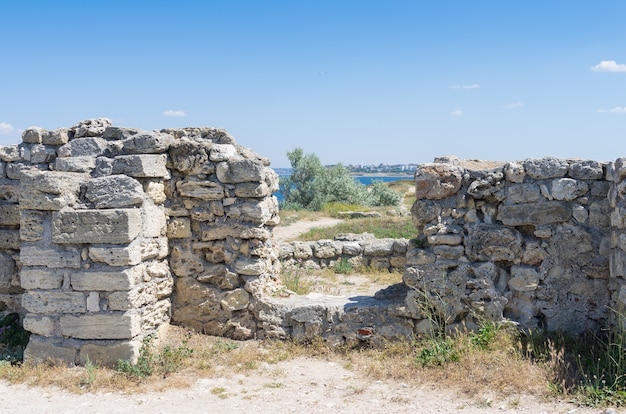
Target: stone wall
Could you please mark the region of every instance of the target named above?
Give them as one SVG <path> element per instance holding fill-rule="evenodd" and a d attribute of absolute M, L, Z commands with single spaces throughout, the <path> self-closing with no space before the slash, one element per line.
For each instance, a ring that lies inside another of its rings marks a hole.
<path fill-rule="evenodd" d="M 276 259 L 272 246 L 270 226 L 277 223 L 277 201 L 271 194 L 277 189 L 277 177 L 266 160 L 239 145 L 224 130 L 212 128 L 192 128 L 152 131 L 113 127 L 107 119 L 93 119 L 54 132 L 32 127 L 23 132 L 23 143 L 0 149 L 2 180 L 0 184 L 0 300 L 4 308 L 22 314 L 25 329 L 32 333 L 24 358 L 36 361 L 51 357 L 81 364 L 88 359 L 110 365 L 120 358 L 135 360 L 143 338 L 160 330 L 171 321 L 207 333 L 243 338 L 253 337 L 257 329 L 248 307 L 251 298 L 273 284 Z"/>
<path fill-rule="evenodd" d="M 507 318 L 517 322 L 523 327 L 578 332 L 605 326 L 608 315 L 608 306 L 616 306 L 612 299 L 620 282 L 609 268 L 609 258 L 620 254 L 614 228 L 622 224 L 620 213 L 611 213 L 611 209 L 619 209 L 620 197 L 607 195 L 615 193 L 615 164 L 584 160 L 547 158 L 488 165 L 462 162 L 453 158 L 444 158 L 435 163 L 420 165 L 415 173 L 417 200 L 411 210 L 422 246 L 408 252 L 404 282 L 413 289 L 406 300 L 417 315 L 425 293 L 437 306 L 442 317 L 451 324 L 463 322 L 469 325 L 484 317 L 497 320 Z"/>

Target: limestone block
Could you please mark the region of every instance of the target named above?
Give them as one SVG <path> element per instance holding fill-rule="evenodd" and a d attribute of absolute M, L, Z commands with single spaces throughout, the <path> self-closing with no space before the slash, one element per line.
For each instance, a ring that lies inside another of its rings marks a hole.
<path fill-rule="evenodd" d="M 436 235 L 431 235 L 427 237 L 428 243 L 431 245 L 457 245 L 461 244 L 462 240 L 462 236 L 458 234 L 434 234 Z"/>
<path fill-rule="evenodd" d="M 96 157 L 95 168 L 92 174 L 94 177 L 98 177 L 105 176 L 113 174 L 113 164 L 114 160 L 110 158 L 106 157 Z"/>
<path fill-rule="evenodd" d="M 213 144 L 210 148 L 210 160 L 214 162 L 220 162 L 232 160 L 237 159 L 239 156 L 237 150 L 235 146 L 231 144 Z"/>
<path fill-rule="evenodd" d="M 11 256 L 3 252 L 0 252 L 0 292 L 4 293 L 9 292 L 12 285 L 13 280 L 15 280 L 18 271 L 15 262 Z"/>
<path fill-rule="evenodd" d="M 308 259 L 313 256 L 313 252 L 312 243 L 308 242 L 295 242 L 291 245 L 293 245 L 293 255 L 295 259 Z"/>
<path fill-rule="evenodd" d="M 88 362 L 107 367 L 115 367 L 119 360 L 125 360 L 135 364 L 137 360 L 142 343 L 139 339 L 128 341 L 117 341 L 103 345 L 94 343 L 85 344 L 81 347 L 79 355 L 79 364 L 84 365 Z"/>
<path fill-rule="evenodd" d="M 19 230 L 10 230 L 0 229 L 0 249 L 3 250 L 11 249 L 12 250 L 20 250 L 20 234 Z"/>
<path fill-rule="evenodd" d="M 141 259 L 144 260 L 157 258 L 158 259 L 162 259 L 168 256 L 169 250 L 168 239 L 165 237 L 159 237 L 157 238 L 145 239 L 141 239 L 140 244 Z"/>
<path fill-rule="evenodd" d="M 100 136 L 105 132 L 106 128 L 111 126 L 111 120 L 104 118 L 95 118 L 81 121 L 72 126 L 70 130 L 74 132 L 74 138 L 85 137 L 89 137 Z"/>
<path fill-rule="evenodd" d="M 522 266 L 512 266 L 511 271 L 511 277 L 508 282 L 508 285 L 511 290 L 519 292 L 530 292 L 537 289 L 539 282 L 539 275 L 536 269 L 532 267 Z"/>
<path fill-rule="evenodd" d="M 74 290 L 79 291 L 122 291 L 131 289 L 132 287 L 141 282 L 143 276 L 141 267 L 137 266 L 123 270 L 105 269 L 74 272 L 71 275 L 71 285 Z"/>
<path fill-rule="evenodd" d="M 200 223 L 200 237 L 202 241 L 208 241 L 224 239 L 231 237 L 246 239 L 254 239 L 267 240 L 271 238 L 271 233 L 269 229 L 261 227 L 252 226 L 244 224 L 236 224 L 228 225 Z"/>
<path fill-rule="evenodd" d="M 584 180 L 598 180 L 603 178 L 604 173 L 603 168 L 603 164 L 597 161 L 587 160 L 579 161 L 573 162 L 570 166 L 569 172 L 569 176 L 575 179 Z"/>
<path fill-rule="evenodd" d="M 32 170 L 28 171 L 24 171 L 21 178 L 20 197 L 20 206 L 22 209 L 41 210 L 59 210 L 66 206 L 72 205 L 77 202 L 79 196 L 81 183 L 85 181 L 89 177 L 85 174 L 51 171 L 43 171 Z"/>
<path fill-rule="evenodd" d="M 81 292 L 36 291 L 30 291 L 22 295 L 22 306 L 29 312 L 40 314 L 63 313 L 82 313 L 86 312 L 86 302 L 85 295 Z"/>
<path fill-rule="evenodd" d="M 506 180 L 513 183 L 522 183 L 526 174 L 523 165 L 517 162 L 509 162 L 504 165 L 503 172 Z"/>
<path fill-rule="evenodd" d="M 368 256 L 387 256 L 393 253 L 395 239 L 376 239 L 363 244 L 363 255 Z"/>
<path fill-rule="evenodd" d="M 441 212 L 441 206 L 437 204 L 437 202 L 430 200 L 423 200 L 418 199 L 414 203 L 411 208 L 412 221 L 420 234 L 423 230 L 423 226 L 424 226 L 432 222 L 436 222 L 438 217 Z"/>
<path fill-rule="evenodd" d="M 573 215 L 573 217 L 577 222 L 581 224 L 585 224 L 589 216 L 589 214 L 585 207 L 581 205 L 576 205 L 572 207 Z"/>
<path fill-rule="evenodd" d="M 268 198 L 258 201 L 250 201 L 237 204 L 230 206 L 226 211 L 227 216 L 240 221 L 256 223 L 257 224 L 264 224 L 270 220 L 273 215 L 277 214 L 278 210 L 277 206 L 275 206 L 273 200 Z"/>
<path fill-rule="evenodd" d="M 65 346 L 61 344 L 53 342 L 37 335 L 32 335 L 26 348 L 24 351 L 24 361 L 35 364 L 43 363 L 49 361 L 64 361 L 71 365 L 75 364 L 77 356 L 77 349 L 70 346 Z"/>
<path fill-rule="evenodd" d="M 172 168 L 182 172 L 187 175 L 212 174 L 215 169 L 215 165 L 209 158 L 210 144 L 199 142 L 194 142 L 185 137 L 174 143 L 169 150 L 169 154 L 171 161 Z"/>
<path fill-rule="evenodd" d="M 505 201 L 507 204 L 528 203 L 536 202 L 540 200 L 541 196 L 540 190 L 538 185 L 534 183 L 527 183 L 523 184 L 510 185 L 507 189 L 507 195 Z"/>
<path fill-rule="evenodd" d="M 98 292 L 90 292 L 87 297 L 86 300 L 86 308 L 88 312 L 99 312 L 100 310 L 100 296 Z"/>
<path fill-rule="evenodd" d="M 31 242 L 37 241 L 43 239 L 44 233 L 44 225 L 45 213 L 32 210 L 23 210 L 20 219 L 20 239 L 24 241 Z"/>
<path fill-rule="evenodd" d="M 142 257 L 141 244 L 138 239 L 127 246 L 118 246 L 114 245 L 106 246 L 90 246 L 88 252 L 91 261 L 105 263 L 111 266 L 132 266 L 138 264 L 142 261 Z"/>
<path fill-rule="evenodd" d="M 259 161 L 247 159 L 243 159 L 239 160 L 234 160 L 227 162 L 221 162 L 217 164 L 216 173 L 218 178 L 222 183 L 233 184 L 247 182 L 263 182 L 265 178 L 265 169 L 263 163 Z"/>
<path fill-rule="evenodd" d="M 560 178 L 552 181 L 551 184 L 550 193 L 553 199 L 569 201 L 573 200 L 587 193 L 589 188 L 587 183 L 569 178 Z"/>
<path fill-rule="evenodd" d="M 143 205 L 143 236 L 148 238 L 164 236 L 166 234 L 167 226 L 167 221 L 165 213 L 165 208 L 162 206 L 156 206 L 148 200 Z"/>
<path fill-rule="evenodd" d="M 5 226 L 12 226 L 20 224 L 20 206 L 17 204 L 0 204 L 0 225 Z"/>
<path fill-rule="evenodd" d="M 16 144 L 12 145 L 6 146 L 0 146 L 0 160 L 7 162 L 14 162 L 19 161 L 23 159 L 21 155 L 19 146 Z"/>
<path fill-rule="evenodd" d="M 65 269 L 52 269 L 45 267 L 31 267 L 23 266 L 20 272 L 20 281 L 22 288 L 29 290 L 38 289 L 59 289 L 63 284 L 63 282 L 66 271 Z"/>
<path fill-rule="evenodd" d="M 249 304 L 250 295 L 244 289 L 240 288 L 229 292 L 225 293 L 223 298 L 220 303 L 223 309 L 231 312 L 238 310 L 246 309 Z"/>
<path fill-rule="evenodd" d="M 109 147 L 107 140 L 95 137 L 87 137 L 83 138 L 76 138 L 70 141 L 66 144 L 58 148 L 57 153 L 59 157 L 100 156 L 106 154 Z"/>
<path fill-rule="evenodd" d="M 22 132 L 22 141 L 25 143 L 33 143 L 38 144 L 42 142 L 44 136 L 48 133 L 45 129 L 38 127 L 29 127 Z"/>
<path fill-rule="evenodd" d="M 564 160 L 552 157 L 545 157 L 540 159 L 528 159 L 523 162 L 525 170 L 528 176 L 535 179 L 548 179 L 564 177 L 567 173 L 570 165 Z"/>
<path fill-rule="evenodd" d="M 51 268 L 80 268 L 81 260 L 79 249 L 75 248 L 49 247 L 44 247 L 32 245 L 26 245 L 22 244 L 20 251 L 20 261 L 23 266 L 43 266 Z"/>
<path fill-rule="evenodd" d="M 131 242 L 140 232 L 142 228 L 142 222 L 140 210 L 136 209 L 113 209 L 111 210 L 70 210 L 54 212 L 52 218 L 52 239 L 54 243 L 63 244 L 75 244 L 86 243 L 97 244 L 101 243 L 112 244 L 122 244 Z"/>
<path fill-rule="evenodd" d="M 54 330 L 54 320 L 49 317 L 42 317 L 32 314 L 27 314 L 23 320 L 23 328 L 33 334 L 38 335 L 45 337 L 49 337 L 53 336 Z"/>
<path fill-rule="evenodd" d="M 191 224 L 189 218 L 181 217 L 170 220 L 167 227 L 167 236 L 169 239 L 190 238 L 192 235 L 191 228 Z"/>
<path fill-rule="evenodd" d="M 267 272 L 269 268 L 268 264 L 266 260 L 256 258 L 242 257 L 237 260 L 234 264 L 234 271 L 242 275 L 255 276 L 260 275 Z"/>
<path fill-rule="evenodd" d="M 43 144 L 56 146 L 63 145 L 69 142 L 69 134 L 68 136 L 69 128 L 61 128 L 56 130 L 50 131 L 49 130 L 47 134 L 43 135 L 42 142 Z"/>
<path fill-rule="evenodd" d="M 165 187 L 163 182 L 161 181 L 148 180 L 144 185 L 144 191 L 147 196 L 156 204 L 163 204 L 167 198 L 165 194 Z"/>
<path fill-rule="evenodd" d="M 48 165 L 33 165 L 28 162 L 24 161 L 25 162 L 18 162 L 8 163 L 5 169 L 6 175 L 9 179 L 16 180 L 22 180 L 23 176 L 23 173 L 36 170 L 42 171 L 48 169 Z"/>
<path fill-rule="evenodd" d="M 60 158 L 56 158 L 55 163 L 55 170 L 62 172 L 68 172 L 91 173 L 95 168 L 96 162 L 96 158 L 89 156 L 79 156 L 81 157 Z"/>
<path fill-rule="evenodd" d="M 143 186 L 135 179 L 124 175 L 114 175 L 95 178 L 89 181 L 87 185 L 86 198 L 94 203 L 95 207 L 99 209 L 108 208 L 118 208 L 134 206 L 142 203 L 144 198 Z"/>
<path fill-rule="evenodd" d="M 141 129 L 124 127 L 108 126 L 102 134 L 102 137 L 108 140 L 123 140 L 141 132 Z"/>
<path fill-rule="evenodd" d="M 255 183 L 240 183 L 235 186 L 235 194 L 237 197 L 250 198 L 260 198 L 269 196 L 273 192 L 268 185 L 264 182 L 259 184 Z"/>
<path fill-rule="evenodd" d="M 204 200 L 220 200 L 224 198 L 224 189 L 220 184 L 209 181 L 178 181 L 176 184 L 176 188 L 181 196 L 186 197 L 198 198 Z"/>
<path fill-rule="evenodd" d="M 124 155 L 115 157 L 112 164 L 112 174 L 122 174 L 134 177 L 142 178 L 159 177 L 169 179 L 170 175 L 169 171 L 166 166 L 167 158 L 166 154 L 141 154 L 139 155 Z"/>
<path fill-rule="evenodd" d="M 196 275 L 200 273 L 205 269 L 202 261 L 200 258 L 193 254 L 189 245 L 173 245 L 172 248 L 170 258 L 170 265 L 174 274 L 179 277 Z"/>
<path fill-rule="evenodd" d="M 174 137 L 170 134 L 153 131 L 147 131 L 143 132 L 140 132 L 129 137 L 123 140 L 123 151 L 127 154 L 153 154 L 166 152 L 174 141 Z"/>
<path fill-rule="evenodd" d="M 223 289 L 227 290 L 236 288 L 240 284 L 238 275 L 235 273 L 230 271 L 226 265 L 212 265 L 207 267 L 203 273 L 197 276 L 196 280 L 203 283 L 209 283 Z"/>
<path fill-rule="evenodd" d="M 438 256 L 438 258 L 447 260 L 458 259 L 464 255 L 465 249 L 463 246 L 439 245 L 435 245 L 433 248 L 433 253 Z"/>
<path fill-rule="evenodd" d="M 56 159 L 56 152 L 55 148 L 51 147 L 41 144 L 36 144 L 30 147 L 30 163 L 37 164 L 50 163 Z"/>
<path fill-rule="evenodd" d="M 319 240 L 313 244 L 313 253 L 315 257 L 320 258 L 331 258 L 339 255 L 342 251 L 342 247 L 340 243 L 330 240 Z"/>
<path fill-rule="evenodd" d="M 559 201 L 546 201 L 544 202 L 532 203 L 513 205 L 500 205 L 498 209 L 497 220 L 508 226 L 533 225 L 539 225 L 564 222 L 568 220 L 572 217 L 572 211 L 563 203 Z"/>
<path fill-rule="evenodd" d="M 589 207 L 589 225 L 592 226 L 604 227 L 608 227 L 610 223 L 610 218 L 608 201 L 604 200 L 592 203 Z"/>
<path fill-rule="evenodd" d="M 418 166 L 415 173 L 415 194 L 417 199 L 427 199 L 434 200 L 448 197 L 457 193 L 461 186 L 463 178 L 463 170 L 459 167 L 451 164 L 429 163 Z"/>
<path fill-rule="evenodd" d="M 470 260 L 475 261 L 512 261 L 521 256 L 522 237 L 520 233 L 515 230 L 500 226 L 483 224 L 475 226 L 469 227 L 467 236 L 465 238 L 466 253 Z"/>
<path fill-rule="evenodd" d="M 65 315 L 60 317 L 60 329 L 63 336 L 80 339 L 132 339 L 140 333 L 140 316 L 136 313 L 128 313 L 113 312 L 115 313 L 97 314 L 88 314 L 79 316 Z"/>
<path fill-rule="evenodd" d="M 359 242 L 354 241 L 356 242 L 344 242 L 342 245 L 342 254 L 346 255 L 355 256 L 362 254 L 362 248 Z"/>

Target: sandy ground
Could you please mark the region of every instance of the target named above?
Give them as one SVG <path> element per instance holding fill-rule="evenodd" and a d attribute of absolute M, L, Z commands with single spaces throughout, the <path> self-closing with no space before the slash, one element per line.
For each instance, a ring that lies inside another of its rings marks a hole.
<path fill-rule="evenodd" d="M 154 393 L 133 394 L 115 393 L 97 393 L 73 394 L 53 388 L 29 387 L 25 385 L 11 385 L 0 381 L 0 413 L 25 414 L 54 413 L 59 414 L 140 413 L 270 413 L 274 414 L 285 413 L 441 413 L 449 412 L 478 413 L 613 413 L 623 412 L 615 409 L 600 409 L 582 408 L 563 401 L 539 401 L 532 397 L 517 395 L 502 397 L 487 395 L 466 396 L 428 386 L 410 386 L 401 382 L 368 380 L 357 372 L 349 371 L 338 363 L 315 359 L 298 358 L 273 365 L 266 365 L 248 376 L 238 375 L 197 380 L 190 388 Z M 275 239 L 280 240 L 288 239 L 313 226 L 332 225 L 337 220 L 331 219 L 317 222 L 302 222 L 275 230 Z"/>

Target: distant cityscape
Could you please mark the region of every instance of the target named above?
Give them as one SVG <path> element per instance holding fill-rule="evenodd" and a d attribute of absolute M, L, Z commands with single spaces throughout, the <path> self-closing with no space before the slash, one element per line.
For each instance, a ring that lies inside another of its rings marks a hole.
<path fill-rule="evenodd" d="M 370 165 L 343 165 L 354 175 L 367 175 L 371 174 L 382 175 L 412 175 L 415 171 L 418 165 L 419 164 L 380 164 L 376 165 L 372 164 Z M 275 168 L 276 174 L 283 176 L 291 174 L 291 168 Z M 328 165 L 327 167 L 332 167 L 332 165 Z"/>

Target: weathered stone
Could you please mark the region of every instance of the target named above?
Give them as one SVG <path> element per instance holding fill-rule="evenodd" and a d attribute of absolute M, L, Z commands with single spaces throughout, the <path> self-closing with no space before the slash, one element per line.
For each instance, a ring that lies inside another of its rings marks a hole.
<path fill-rule="evenodd" d="M 545 202 L 532 203 L 513 205 L 500 205 L 497 214 L 497 220 L 508 226 L 533 225 L 539 225 L 564 222 L 568 220 L 572 217 L 572 211 L 564 204 L 558 201 L 547 201 Z"/>
<path fill-rule="evenodd" d="M 250 201 L 230 206 L 226 211 L 227 216 L 233 219 L 245 222 L 249 222 L 259 224 L 264 224 L 272 218 L 272 216 L 278 213 L 278 207 L 274 199 L 266 198 L 258 201 Z"/>
<path fill-rule="evenodd" d="M 524 161 L 523 165 L 528 176 L 535 179 L 548 179 L 564 177 L 567 173 L 570 165 L 564 160 L 551 157 L 545 157 L 540 159 L 528 159 Z"/>
<path fill-rule="evenodd" d="M 140 232 L 142 228 L 141 212 L 137 209 L 115 209 L 113 210 L 74 210 L 62 211 L 53 213 L 52 222 L 52 239 L 54 243 L 63 244 L 92 243 L 122 244 L 131 242 Z"/>
<path fill-rule="evenodd" d="M 528 183 L 524 184 L 519 184 L 508 187 L 507 192 L 507 196 L 505 202 L 512 204 L 527 203 L 531 203 L 539 201 L 541 197 L 541 194 L 538 185 L 533 183 Z"/>
<path fill-rule="evenodd" d="M 198 198 L 204 200 L 221 200 L 225 197 L 224 189 L 220 184 L 210 181 L 177 181 L 176 187 L 181 196 L 186 197 Z"/>
<path fill-rule="evenodd" d="M 265 182 L 259 184 L 255 183 L 240 183 L 235 186 L 235 196 L 239 197 L 248 198 L 259 198 L 266 197 L 271 195 L 273 191 Z"/>
<path fill-rule="evenodd" d="M 34 335 L 31 336 L 28 344 L 24 352 L 24 361 L 36 364 L 51 361 L 64 361 L 71 365 L 76 364 L 77 353 L 77 349 L 70 346 L 66 346 L 55 343 L 45 339 L 45 338 Z"/>
<path fill-rule="evenodd" d="M 20 272 L 20 281 L 22 288 L 29 290 L 38 289 L 57 289 L 62 286 L 66 270 L 62 269 L 50 269 L 46 267 L 29 267 L 23 266 Z"/>
<path fill-rule="evenodd" d="M 91 137 L 81 138 L 71 140 L 66 144 L 57 149 L 57 153 L 59 157 L 99 156 L 105 154 L 109 147 L 107 141 L 101 138 Z"/>
<path fill-rule="evenodd" d="M 267 240 L 271 238 L 271 233 L 267 228 L 252 226 L 238 223 L 230 225 L 205 225 L 205 223 L 201 223 L 201 228 L 200 239 L 203 241 L 208 241 L 224 239 L 231 237 L 246 239 L 254 239 Z"/>
<path fill-rule="evenodd" d="M 20 196 L 20 206 L 22 209 L 41 210 L 60 210 L 61 208 L 75 204 L 78 200 L 80 192 L 80 185 L 88 178 L 84 174 L 49 171 L 42 171 L 32 170 L 30 171 L 24 171 L 21 179 Z"/>
<path fill-rule="evenodd" d="M 503 171 L 505 177 L 507 181 L 514 183 L 522 183 L 526 174 L 524 170 L 524 166 L 517 162 L 510 162 L 505 164 Z"/>
<path fill-rule="evenodd" d="M 153 203 L 158 204 L 163 204 L 167 198 L 164 191 L 164 185 L 162 181 L 153 181 L 151 180 L 144 184 L 144 190 L 146 195 L 151 199 Z"/>
<path fill-rule="evenodd" d="M 262 274 L 268 271 L 268 267 L 266 263 L 262 260 L 257 259 L 253 258 L 248 258 L 244 257 L 238 259 L 234 264 L 234 270 L 238 273 L 242 275 L 246 275 L 257 276 Z"/>
<path fill-rule="evenodd" d="M 170 148 L 169 152 L 172 168 L 188 175 L 207 174 L 213 173 L 215 169 L 215 164 L 209 160 L 209 152 L 212 145 L 205 143 L 193 142 L 188 138 L 184 137 L 174 143 Z"/>
<path fill-rule="evenodd" d="M 10 292 L 11 288 L 13 284 L 16 279 L 17 273 L 17 268 L 15 262 L 11 256 L 3 252 L 0 252 L 0 293 L 5 293 Z"/>
<path fill-rule="evenodd" d="M 135 313 L 110 313 L 106 314 L 99 314 L 75 316 L 69 315 L 60 316 L 60 327 L 61 333 L 65 336 L 80 339 L 131 339 L 140 333 L 140 322 L 139 315 Z"/>
<path fill-rule="evenodd" d="M 167 237 L 170 239 L 174 239 L 189 238 L 192 236 L 190 220 L 188 218 L 181 217 L 174 219 L 170 220 L 167 226 Z"/>
<path fill-rule="evenodd" d="M 579 181 L 569 178 L 562 178 L 551 181 L 550 195 L 556 200 L 560 200 L 571 201 L 587 193 L 589 186 L 583 181 Z"/>
<path fill-rule="evenodd" d="M 114 157 L 111 167 L 111 174 L 124 174 L 133 177 L 143 178 L 158 177 L 169 179 L 170 178 L 170 174 L 166 166 L 167 156 L 164 154 L 153 155 L 155 154 L 142 154 L 138 155 L 125 155 Z"/>
<path fill-rule="evenodd" d="M 96 158 L 89 156 L 79 156 L 81 157 L 56 158 L 55 163 L 55 170 L 61 172 L 67 172 L 90 173 L 95 169 L 96 162 Z"/>
<path fill-rule="evenodd" d="M 141 132 L 142 129 L 111 126 L 108 126 L 102 134 L 102 137 L 109 140 L 123 140 L 128 138 Z"/>
<path fill-rule="evenodd" d="M 22 132 L 22 141 L 25 143 L 35 143 L 37 144 L 42 142 L 44 137 L 48 132 L 42 128 L 38 127 L 30 127 Z"/>
<path fill-rule="evenodd" d="M 5 226 L 12 226 L 20 224 L 20 206 L 16 204 L 0 204 L 0 225 Z"/>
<path fill-rule="evenodd" d="M 20 251 L 20 261 L 23 266 L 43 266 L 51 268 L 80 268 L 80 262 L 81 258 L 79 250 L 75 248 L 49 247 L 48 248 L 34 245 L 26 245 L 22 244 Z"/>
<path fill-rule="evenodd" d="M 238 158 L 237 150 L 235 146 L 231 144 L 213 144 L 210 148 L 210 160 L 214 162 L 220 162 L 232 160 Z"/>
<path fill-rule="evenodd" d="M 438 234 L 434 235 L 427 236 L 428 243 L 432 245 L 457 245 L 461 244 L 462 240 L 462 236 L 457 234 Z"/>
<path fill-rule="evenodd" d="M 205 271 L 196 278 L 200 282 L 213 284 L 221 289 L 229 290 L 238 287 L 240 283 L 238 275 L 235 273 L 230 271 L 226 265 L 212 265 L 207 267 Z"/>
<path fill-rule="evenodd" d="M 226 293 L 220 303 L 223 309 L 232 312 L 232 311 L 241 310 L 247 308 L 249 301 L 250 295 L 243 289 L 240 288 Z"/>
<path fill-rule="evenodd" d="M 221 162 L 217 164 L 216 173 L 218 178 L 222 183 L 233 184 L 247 182 L 263 182 L 265 178 L 265 169 L 263 163 L 252 160 L 244 159 L 225 162 Z"/>
<path fill-rule="evenodd" d="M 121 270 L 106 269 L 100 270 L 93 270 L 71 273 L 71 285 L 74 290 L 79 291 L 122 291 L 130 289 L 142 280 L 142 274 L 141 269 L 137 267 Z"/>
<path fill-rule="evenodd" d="M 313 253 L 315 257 L 320 258 L 331 258 L 341 254 L 342 248 L 340 244 L 331 240 L 319 240 L 313 244 Z"/>
<path fill-rule="evenodd" d="M 30 147 L 30 162 L 34 164 L 38 164 L 51 163 L 56 159 L 56 151 L 54 148 L 41 144 L 36 144 Z"/>
<path fill-rule="evenodd" d="M 589 226 L 605 227 L 609 227 L 609 206 L 607 201 L 603 200 L 598 202 L 592 203 L 589 207 Z"/>
<path fill-rule="evenodd" d="M 368 256 L 386 256 L 390 255 L 393 251 L 395 240 L 386 238 L 388 239 L 377 239 L 372 241 L 368 243 L 363 243 L 363 255 Z"/>
<path fill-rule="evenodd" d="M 111 126 L 111 120 L 104 118 L 96 118 L 94 119 L 90 119 L 78 122 L 78 123 L 72 126 L 70 130 L 73 131 L 75 138 L 84 137 L 90 137 L 101 136 L 107 128 Z"/>
<path fill-rule="evenodd" d="M 14 162 L 19 161 L 23 159 L 18 144 L 6 146 L 0 146 L 0 160 L 7 162 Z"/>
<path fill-rule="evenodd" d="M 20 238 L 22 241 L 33 242 L 43 239 L 44 231 L 44 227 L 43 225 L 45 217 L 45 213 L 31 210 L 23 210 L 20 219 Z"/>
<path fill-rule="evenodd" d="M 22 306 L 29 312 L 40 314 L 63 313 L 82 313 L 86 312 L 86 301 L 83 292 L 68 292 L 46 291 L 30 291 L 22 294 Z"/>
<path fill-rule="evenodd" d="M 61 128 L 56 130 L 50 131 L 49 130 L 47 134 L 43 135 L 42 142 L 44 144 L 57 146 L 67 144 L 69 141 L 69 128 Z"/>
<path fill-rule="evenodd" d="M 23 320 L 23 328 L 33 334 L 38 335 L 45 337 L 49 337 L 53 336 L 54 330 L 54 320 L 49 317 L 42 317 L 32 314 L 27 314 Z"/>
<path fill-rule="evenodd" d="M 141 244 L 137 239 L 127 246 L 119 246 L 115 245 L 105 246 L 90 246 L 88 253 L 89 259 L 95 262 L 107 263 L 110 266 L 131 266 L 140 263 L 142 259 Z"/>
<path fill-rule="evenodd" d="M 169 134 L 152 131 L 148 132 L 141 132 L 131 136 L 123 140 L 123 149 L 126 154 L 153 154 L 166 152 L 174 141 L 174 137 Z"/>
<path fill-rule="evenodd" d="M 521 251 L 522 239 L 521 234 L 513 229 L 492 225 L 476 225 L 468 228 L 468 233 L 465 239 L 466 254 L 472 261 L 514 261 L 521 256 Z"/>
<path fill-rule="evenodd" d="M 532 267 L 520 266 L 512 266 L 511 271 L 511 277 L 507 283 L 511 290 L 519 292 L 530 292 L 537 289 L 539 282 L 539 275 L 536 269 Z"/>
<path fill-rule="evenodd" d="M 445 198 L 455 194 L 461 187 L 463 176 L 463 171 L 460 167 L 449 164 L 444 164 L 432 163 L 430 164 L 422 164 L 417 168 L 414 176 L 416 185 L 415 192 L 417 199 L 429 199 L 433 200 Z"/>
<path fill-rule="evenodd" d="M 135 364 L 139 355 L 139 350 L 142 344 L 140 340 L 133 340 L 129 341 L 120 341 L 112 344 L 110 343 L 103 345 L 91 343 L 83 345 L 80 350 L 79 357 L 79 363 L 85 365 L 88 361 L 93 364 L 108 367 L 115 367 L 119 360 L 125 360 Z"/>
<path fill-rule="evenodd" d="M 103 177 L 95 178 L 89 181 L 87 185 L 86 198 L 94 203 L 95 207 L 99 209 L 128 207 L 141 204 L 143 202 L 144 194 L 142 185 L 136 179 L 122 175 L 112 175 Z"/>
<path fill-rule="evenodd" d="M 174 274 L 179 277 L 190 276 L 194 276 L 200 273 L 204 270 L 204 266 L 202 260 L 192 253 L 189 244 L 185 245 L 173 245 L 171 249 L 170 261 L 170 265 Z"/>
<path fill-rule="evenodd" d="M 578 161 L 574 162 L 570 165 L 569 172 L 569 176 L 572 178 L 582 180 L 598 180 L 603 178 L 604 173 L 603 166 L 600 162 L 588 160 Z"/>

